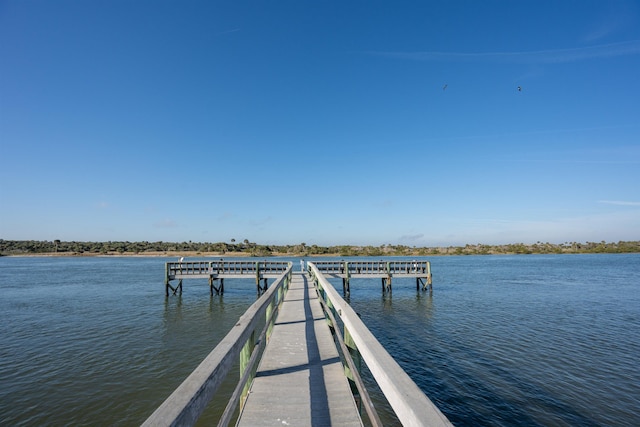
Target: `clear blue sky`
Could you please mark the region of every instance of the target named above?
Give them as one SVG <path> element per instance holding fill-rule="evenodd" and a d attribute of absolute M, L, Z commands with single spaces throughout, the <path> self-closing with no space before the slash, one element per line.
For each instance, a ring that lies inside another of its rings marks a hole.
<path fill-rule="evenodd" d="M 265 244 L 403 244 L 411 246 L 552 242 L 640 240 L 640 3 L 636 1 L 550 0 L 524 1 L 172 1 L 0 0 L 0 238 L 47 240 L 250 241 Z"/>

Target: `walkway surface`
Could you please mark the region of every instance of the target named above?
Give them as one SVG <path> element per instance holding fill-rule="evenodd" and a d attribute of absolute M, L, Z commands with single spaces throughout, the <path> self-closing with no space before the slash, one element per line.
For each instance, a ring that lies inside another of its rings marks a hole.
<path fill-rule="evenodd" d="M 300 273 L 294 273 L 292 282 L 283 302 L 270 339 L 267 345 L 244 408 L 237 425 L 243 426 L 363 426 L 338 353 L 315 290 L 308 277 Z"/>

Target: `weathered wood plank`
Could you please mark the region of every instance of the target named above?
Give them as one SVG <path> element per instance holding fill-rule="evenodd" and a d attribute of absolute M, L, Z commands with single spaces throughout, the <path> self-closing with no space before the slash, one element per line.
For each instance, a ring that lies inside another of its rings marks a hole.
<path fill-rule="evenodd" d="M 324 426 L 363 426 L 336 348 L 314 288 L 307 278 L 300 274 L 295 274 L 284 301 L 245 405 L 238 422 L 238 426 L 271 426 L 275 425 Z"/>

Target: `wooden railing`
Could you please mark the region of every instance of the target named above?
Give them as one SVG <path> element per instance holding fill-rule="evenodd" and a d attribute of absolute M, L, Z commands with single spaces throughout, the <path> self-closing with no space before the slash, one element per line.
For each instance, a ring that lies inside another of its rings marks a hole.
<path fill-rule="evenodd" d="M 342 278 L 343 284 L 343 292 L 345 295 L 350 293 L 350 278 L 362 278 L 377 277 L 382 278 L 382 292 L 391 292 L 392 288 L 391 286 L 392 278 L 416 278 L 416 289 L 428 290 L 433 290 L 431 267 L 430 262 L 421 260 L 387 261 L 382 260 L 376 261 L 371 260 L 361 261 L 325 261 L 313 262 L 320 273 L 331 278 Z"/>
<path fill-rule="evenodd" d="M 200 364 L 145 422 L 142 426 L 164 426 L 193 425 L 204 410 L 236 362 L 240 359 L 240 380 L 218 425 L 227 425 L 238 405 L 243 405 L 249 386 L 255 375 L 259 358 L 264 349 L 277 315 L 278 310 L 291 281 L 292 263 L 286 263 L 287 267 L 282 274 L 271 286 L 240 318 L 235 326 Z M 256 331 L 264 315 L 267 323 L 261 331 Z M 196 269 L 194 264 L 191 268 Z"/>
<path fill-rule="evenodd" d="M 430 277 L 431 273 L 430 261 L 407 260 L 401 261 L 383 261 L 385 260 L 375 261 L 370 260 L 364 261 L 342 261 L 324 261 L 314 262 L 319 271 L 324 274 L 347 275 L 351 276 L 356 275 L 405 275 Z"/>
<path fill-rule="evenodd" d="M 389 354 L 368 329 L 355 312 L 338 293 L 323 275 L 314 262 L 308 262 L 308 271 L 317 288 L 319 294 L 332 314 L 341 320 L 342 325 L 334 325 L 335 333 L 342 333 L 344 342 L 350 349 L 351 356 L 356 359 L 361 358 L 366 364 L 385 397 L 403 426 L 453 426 L 450 422 L 413 381 Z"/>
<path fill-rule="evenodd" d="M 183 277 L 194 276 L 223 275 L 227 276 L 242 275 L 254 275 L 258 274 L 279 275 L 283 274 L 291 264 L 290 262 L 276 261 L 245 261 L 247 260 L 235 261 L 224 260 L 201 261 L 188 261 L 166 262 L 166 276 L 171 279 Z"/>

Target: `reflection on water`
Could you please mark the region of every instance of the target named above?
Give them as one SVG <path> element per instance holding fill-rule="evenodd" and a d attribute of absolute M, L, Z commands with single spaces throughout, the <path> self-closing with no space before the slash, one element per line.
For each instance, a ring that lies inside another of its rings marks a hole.
<path fill-rule="evenodd" d="M 394 279 L 392 293 L 382 294 L 379 280 L 352 279 L 348 300 L 383 345 L 456 426 L 640 425 L 640 371 L 636 365 L 640 347 L 640 255 L 532 256 L 442 257 L 431 259 L 435 276 L 433 293 L 417 290 L 412 279 Z M 185 280 L 182 295 L 164 297 L 164 258 L 0 258 L 0 413 L 1 425 L 81 424 L 102 425 L 139 425 L 194 369 L 256 299 L 255 280 L 225 280 L 225 294 L 211 296 L 207 281 Z M 225 397 L 214 401 L 201 423 L 211 423 L 226 404 Z M 222 394 L 230 394 L 238 375 L 231 374 Z M 377 406 L 382 399 L 365 375 Z M 382 419 L 393 426 L 393 417 L 383 409 Z M 342 292 L 340 280 L 333 285 Z"/>

